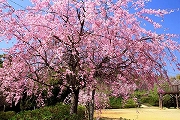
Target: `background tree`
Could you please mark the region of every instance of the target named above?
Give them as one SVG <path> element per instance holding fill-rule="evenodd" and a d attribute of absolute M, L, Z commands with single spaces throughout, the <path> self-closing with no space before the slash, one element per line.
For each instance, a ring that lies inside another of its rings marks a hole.
<path fill-rule="evenodd" d="M 180 80 L 180 74 L 177 74 L 176 77 L 177 80 Z"/>
<path fill-rule="evenodd" d="M 164 68 L 167 59 L 174 62 L 179 68 L 179 65 L 173 54 L 173 50 L 179 50 L 179 44 L 171 39 L 176 35 L 166 34 L 160 34 L 144 29 L 139 21 L 143 19 L 151 23 L 156 28 L 162 27 L 147 16 L 151 14 L 161 17 L 170 12 L 163 10 L 145 9 L 145 4 L 148 0 L 119 0 L 115 1 L 111 0 L 43 0 L 31 0 L 32 5 L 20 10 L 17 10 L 8 4 L 5 0 L 0 0 L 0 6 L 1 9 L 0 14 L 0 27 L 0 38 L 7 40 L 16 39 L 17 43 L 7 51 L 1 72 L 1 78 L 2 82 L 1 89 L 5 91 L 7 95 L 6 100 L 11 103 L 14 99 L 17 103 L 22 97 L 23 92 L 25 92 L 29 95 L 36 94 L 38 104 L 43 106 L 43 92 L 47 91 L 48 97 L 52 96 L 52 88 L 57 87 L 64 89 L 70 89 L 72 94 L 71 101 L 71 106 L 70 113 L 77 113 L 77 108 L 80 90 L 84 90 L 93 93 L 104 86 L 109 90 L 109 94 L 115 96 L 127 96 L 129 92 L 135 89 L 137 85 L 146 84 L 150 89 L 158 80 L 157 76 L 161 76 L 165 79 L 168 79 L 167 74 Z M 58 94 L 61 95 L 61 90 Z"/>

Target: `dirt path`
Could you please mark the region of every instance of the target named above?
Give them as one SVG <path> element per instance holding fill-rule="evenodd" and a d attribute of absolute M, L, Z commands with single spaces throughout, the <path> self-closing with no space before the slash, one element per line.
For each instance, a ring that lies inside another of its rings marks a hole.
<path fill-rule="evenodd" d="M 143 107 L 145 108 L 141 108 L 135 109 L 137 108 L 125 109 L 110 109 L 102 110 L 102 114 L 100 114 L 100 117 L 117 118 L 121 118 L 120 117 L 129 119 L 134 120 L 180 120 L 180 109 L 162 109 L 162 110 L 156 107 Z M 95 117 L 99 116 L 97 115 L 99 114 L 95 113 Z"/>

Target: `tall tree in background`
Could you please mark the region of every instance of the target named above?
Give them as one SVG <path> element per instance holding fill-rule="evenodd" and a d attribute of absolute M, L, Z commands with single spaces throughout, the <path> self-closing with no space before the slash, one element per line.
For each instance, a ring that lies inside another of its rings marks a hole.
<path fill-rule="evenodd" d="M 11 103 L 13 99 L 17 102 L 21 99 L 23 91 L 30 95 L 35 94 L 39 103 L 43 105 L 42 96 L 42 92 L 47 89 L 49 97 L 52 95 L 51 90 L 55 87 L 67 88 L 71 89 L 72 95 L 70 113 L 76 113 L 77 111 L 78 100 L 80 90 L 85 89 L 86 91 L 95 91 L 97 87 L 102 86 L 106 86 L 112 96 L 125 95 L 139 85 L 146 85 L 150 88 L 154 83 L 158 82 L 158 75 L 167 79 L 167 74 L 164 68 L 167 59 L 173 62 L 179 67 L 179 65 L 173 54 L 173 50 L 179 50 L 180 47 L 178 43 L 172 40 L 175 35 L 169 34 L 159 34 L 149 31 L 142 27 L 142 23 L 139 20 L 150 22 L 157 29 L 161 27 L 161 25 L 153 21 L 148 15 L 151 14 L 161 17 L 170 12 L 163 10 L 146 9 L 144 4 L 150 0 L 31 0 L 32 6 L 17 10 L 10 5 L 4 0 L 0 0 L 0 39 L 7 40 L 16 39 L 17 43 L 11 48 L 7 50 L 0 77 L 2 82 L 1 89 L 3 89 L 7 95 L 7 101 Z"/>

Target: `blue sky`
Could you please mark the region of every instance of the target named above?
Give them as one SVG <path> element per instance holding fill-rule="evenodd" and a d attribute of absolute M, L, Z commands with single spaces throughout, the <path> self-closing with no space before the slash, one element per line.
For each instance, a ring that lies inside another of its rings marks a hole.
<path fill-rule="evenodd" d="M 152 2 L 149 2 L 146 7 L 149 8 L 159 9 L 174 10 L 174 12 L 170 14 L 164 16 L 163 20 L 164 21 L 159 23 L 164 26 L 160 29 L 154 30 L 155 31 L 158 33 L 167 33 L 176 34 L 180 35 L 180 0 L 152 0 Z M 176 70 L 177 69 L 173 70 L 172 67 L 168 66 L 168 67 L 165 68 L 168 70 L 168 75 L 171 76 L 177 76 L 175 75 L 180 74 L 180 71 Z M 177 53 L 179 52 L 175 52 L 175 54 L 178 58 L 180 62 L 180 54 Z M 176 38 L 178 39 L 174 39 L 179 43 L 180 43 L 180 38 Z M 147 29 L 151 29 L 151 30 L 154 28 L 147 26 Z M 159 22 L 157 18 L 153 18 Z"/>
<path fill-rule="evenodd" d="M 177 34 L 180 34 L 180 0 L 152 0 L 152 2 L 149 2 L 147 5 L 148 8 L 161 9 L 165 9 L 171 11 L 169 10 L 173 10 L 176 11 L 170 14 L 166 15 L 165 14 L 162 24 L 165 27 L 163 28 L 167 28 L 165 32 Z"/>
<path fill-rule="evenodd" d="M 159 33 L 163 33 L 161 32 L 168 33 L 179 34 L 180 36 L 180 10 L 177 9 L 180 9 L 180 0 L 153 0 L 147 4 L 146 8 L 163 9 L 171 10 L 175 10 L 176 11 L 172 13 L 164 16 L 163 20 L 165 21 L 161 22 L 160 21 L 160 19 L 158 19 L 155 17 L 152 18 L 154 19 L 161 23 L 163 26 L 163 28 L 161 29 L 156 29 L 156 30 L 151 27 L 147 24 L 146 28 L 149 29 L 151 29 L 153 31 L 157 31 Z M 30 3 L 29 0 L 8 0 L 10 4 L 14 6 L 17 9 L 23 9 L 19 6 L 20 5 L 24 7 L 31 4 Z M 12 43 L 10 42 L 8 43 L 4 42 L 0 42 L 0 49 L 3 48 L 8 48 L 12 46 Z M 169 66 L 168 69 L 167 67 L 169 76 L 174 76 L 180 72 L 172 70 Z M 178 41 L 178 39 L 176 39 L 180 44 L 180 37 Z M 0 51 L 0 55 L 2 53 L 1 49 Z M 180 61 L 180 56 L 178 56 L 178 57 Z M 16 2 L 17 4 L 15 4 Z M 17 5 L 18 3 L 19 5 Z M 13 40 L 12 42 L 14 42 Z"/>

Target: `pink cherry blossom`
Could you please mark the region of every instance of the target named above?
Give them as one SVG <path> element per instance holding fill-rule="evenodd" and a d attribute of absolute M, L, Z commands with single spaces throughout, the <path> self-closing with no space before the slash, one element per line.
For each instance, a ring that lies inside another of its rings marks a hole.
<path fill-rule="evenodd" d="M 86 103 L 91 97 L 91 93 L 95 88 L 96 92 L 95 96 L 96 108 L 102 108 L 108 104 L 108 96 L 122 96 L 126 98 L 130 93 L 138 87 L 145 85 L 150 88 L 158 81 L 159 75 L 167 79 L 167 73 L 163 71 L 168 59 L 179 68 L 179 64 L 173 51 L 180 51 L 179 44 L 173 40 L 177 36 L 173 34 L 166 34 L 160 35 L 155 32 L 144 29 L 141 25 L 142 19 L 147 21 L 156 28 L 161 29 L 161 25 L 153 20 L 149 15 L 153 15 L 157 17 L 162 17 L 170 12 L 163 10 L 159 10 L 145 8 L 146 3 L 150 0 L 121 0 L 117 1 L 103 0 L 31 0 L 33 5 L 26 8 L 26 10 L 16 10 L 3 0 L 0 0 L 0 39 L 7 41 L 13 39 L 17 40 L 14 46 L 7 50 L 4 61 L 3 66 L 0 70 L 1 89 L 7 97 L 8 102 L 16 101 L 16 104 L 20 99 L 24 90 L 29 95 L 36 94 L 39 104 L 44 105 L 41 93 L 44 89 L 48 91 L 48 96 L 52 95 L 51 91 L 56 84 L 61 88 L 68 87 L 77 98 L 79 97 L 80 103 Z M 133 5 L 131 7 L 135 11 L 129 11 L 129 5 Z M 75 104 L 77 105 L 77 100 Z"/>

